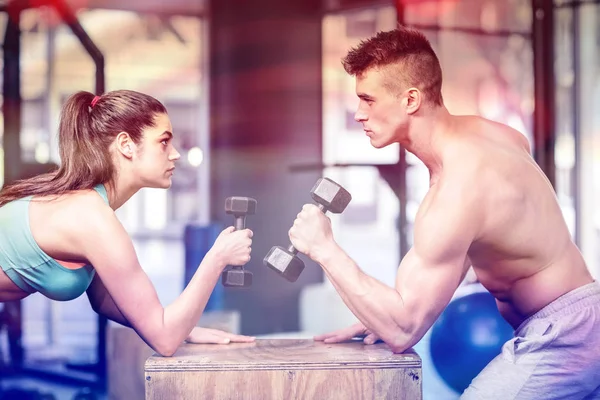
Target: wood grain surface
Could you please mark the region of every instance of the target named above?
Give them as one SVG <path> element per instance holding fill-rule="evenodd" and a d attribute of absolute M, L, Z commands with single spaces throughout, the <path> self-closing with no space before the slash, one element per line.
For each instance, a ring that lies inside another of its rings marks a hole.
<path fill-rule="evenodd" d="M 400 354 L 393 354 L 385 344 L 365 345 L 359 341 L 336 344 L 327 344 L 304 339 L 275 339 L 271 340 L 258 340 L 251 344 L 205 345 L 184 344 L 173 357 L 151 356 L 145 363 L 146 400 L 171 399 L 403 399 L 417 400 L 422 398 L 421 358 L 413 351 Z"/>

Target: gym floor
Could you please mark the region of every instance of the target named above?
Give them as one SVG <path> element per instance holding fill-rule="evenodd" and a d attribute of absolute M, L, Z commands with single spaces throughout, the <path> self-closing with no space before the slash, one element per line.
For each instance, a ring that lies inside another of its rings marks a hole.
<path fill-rule="evenodd" d="M 74 301 L 62 303 L 52 303 L 40 296 L 33 295 L 23 304 L 24 312 L 25 335 L 23 340 L 27 350 L 27 358 L 33 361 L 46 362 L 52 359 L 67 356 L 69 360 L 79 362 L 93 361 L 95 347 L 95 325 L 96 317 L 89 307 L 86 296 L 82 296 Z M 183 268 L 164 268 L 164 265 L 183 265 L 183 247 L 178 241 L 147 241 L 135 244 L 141 263 L 156 287 L 162 303 L 167 304 L 173 301 L 181 291 L 180 283 L 183 282 Z M 460 396 L 447 386 L 437 375 L 429 354 L 429 333 L 414 347 L 422 359 L 423 379 L 423 400 L 455 400 Z M 15 387 L 53 393 L 55 400 L 73 400 L 75 395 L 83 387 L 67 385 L 30 377 L 0 378 L 0 387 L 4 390 Z M 264 337 L 312 337 L 308 332 L 291 332 L 279 333 L 275 332 Z M 47 338 L 52 335 L 54 344 L 49 347 Z M 51 319 L 47 316 L 49 308 L 54 306 Z M 108 399 L 106 394 L 102 394 L 96 398 L 102 400 Z M 50 319 L 57 322 L 51 328 L 47 322 Z"/>
<path fill-rule="evenodd" d="M 93 397 L 81 398 L 81 394 L 86 392 L 87 388 L 79 386 L 72 386 L 53 382 L 46 380 L 37 379 L 28 377 L 13 377 L 15 378 L 3 379 L 0 382 L 0 387 L 5 394 L 0 394 L 0 400 L 23 400 L 36 399 L 33 395 L 26 397 L 31 393 L 36 392 L 40 395 L 47 395 L 49 394 L 55 397 L 40 398 L 40 400 L 107 400 L 107 395 L 103 393 L 95 393 Z M 20 393 L 17 395 L 14 389 L 19 389 L 20 391 L 29 392 L 28 394 Z M 10 393 L 14 393 L 12 396 Z"/>

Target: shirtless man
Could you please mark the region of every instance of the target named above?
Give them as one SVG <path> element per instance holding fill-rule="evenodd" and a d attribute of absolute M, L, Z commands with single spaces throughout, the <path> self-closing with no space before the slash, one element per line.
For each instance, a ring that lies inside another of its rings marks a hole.
<path fill-rule="evenodd" d="M 399 28 L 389 32 L 381 32 L 350 51 L 343 61 L 345 70 L 356 78 L 356 92 L 360 100 L 355 119 L 362 124 L 372 146 L 379 148 L 398 143 L 419 158 L 430 171 L 430 188 L 417 213 L 414 229 L 414 245 L 401 262 L 394 289 L 365 274 L 334 240 L 329 219 L 315 205 L 305 205 L 288 233 L 293 245 L 318 263 L 360 323 L 345 329 L 315 337 L 329 343 L 340 342 L 364 333 L 367 345 L 381 338 L 395 353 L 403 352 L 418 342 L 441 314 L 471 265 L 482 285 L 496 298 L 499 311 L 515 329 L 515 337 L 504 345 L 502 352 L 474 379 L 461 398 L 468 399 L 514 399 L 595 398 L 600 395 L 600 286 L 593 279 L 580 252 L 572 240 L 551 185 L 531 156 L 528 142 L 522 134 L 506 126 L 479 117 L 450 115 L 441 97 L 442 73 L 438 60 L 427 39 L 415 30 Z"/>

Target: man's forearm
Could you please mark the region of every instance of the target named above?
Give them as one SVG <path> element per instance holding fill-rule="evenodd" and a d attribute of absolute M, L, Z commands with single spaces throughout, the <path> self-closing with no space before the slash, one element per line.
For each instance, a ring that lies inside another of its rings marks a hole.
<path fill-rule="evenodd" d="M 326 252 L 316 260 L 323 268 L 326 274 L 346 304 L 353 313 L 364 325 L 388 344 L 396 351 L 403 351 L 414 344 L 414 333 L 416 329 L 407 312 L 402 297 L 396 290 L 365 274 L 356 264 L 336 243 L 328 248 Z"/>

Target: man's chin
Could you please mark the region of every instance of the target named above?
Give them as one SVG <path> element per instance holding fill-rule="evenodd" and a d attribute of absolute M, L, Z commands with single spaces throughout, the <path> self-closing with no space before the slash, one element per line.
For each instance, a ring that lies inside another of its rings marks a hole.
<path fill-rule="evenodd" d="M 383 142 L 379 142 L 373 139 L 370 139 L 371 146 L 377 149 L 380 149 L 389 145 Z"/>

